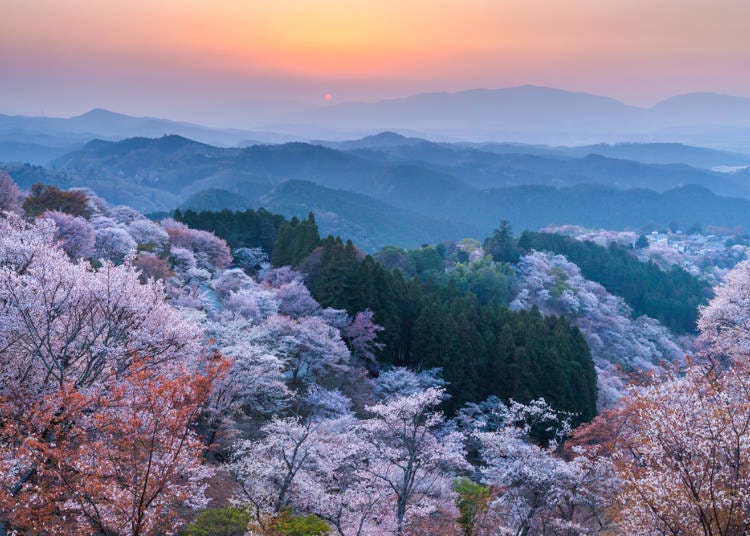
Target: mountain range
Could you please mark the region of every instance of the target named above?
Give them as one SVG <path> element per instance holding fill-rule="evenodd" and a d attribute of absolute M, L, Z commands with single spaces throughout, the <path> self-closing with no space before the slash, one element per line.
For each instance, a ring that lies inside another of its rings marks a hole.
<path fill-rule="evenodd" d="M 96 140 L 53 161 L 50 167 L 83 180 L 125 180 L 135 188 L 142 187 L 164 191 L 184 199 L 202 190 L 213 188 L 229 190 L 248 197 L 287 180 L 309 181 L 326 187 L 362 193 L 403 208 L 432 213 L 437 209 L 456 211 L 449 199 L 486 189 L 525 185 L 547 185 L 562 187 L 580 184 L 599 184 L 621 189 L 640 188 L 662 191 L 689 184 L 701 185 L 718 194 L 750 198 L 750 186 L 741 174 L 720 173 L 683 164 L 651 164 L 587 153 L 582 157 L 548 154 L 502 153 L 458 145 L 403 138 L 403 146 L 397 143 L 398 134 L 385 134 L 392 143 L 384 144 L 382 135 L 356 141 L 323 145 L 296 142 L 276 145 L 256 145 L 245 148 L 220 148 L 174 135 L 157 138 L 132 138 L 116 142 Z M 652 146 L 643 146 L 646 152 L 659 152 Z M 723 153 L 710 153 L 719 159 Z"/>
<path fill-rule="evenodd" d="M 212 128 L 196 124 L 149 117 L 135 117 L 102 109 L 93 109 L 83 114 L 68 118 L 0 115 L 0 161 L 24 162 L 38 164 L 47 162 L 81 147 L 93 139 L 118 140 L 135 137 L 159 137 L 172 134 L 219 146 L 249 145 L 262 142 L 279 142 L 288 141 L 296 137 L 270 132 L 234 129 Z"/>
<path fill-rule="evenodd" d="M 3 165 L 24 189 L 39 181 L 65 187 L 90 187 L 112 203 L 130 205 L 147 212 L 168 211 L 178 207 L 211 210 L 262 207 L 289 216 L 315 212 L 322 231 L 354 239 L 365 248 L 373 251 L 386 244 L 409 247 L 442 239 L 485 235 L 504 218 L 523 230 L 564 223 L 615 228 L 638 228 L 651 225 L 664 226 L 674 222 L 684 227 L 696 224 L 750 228 L 750 170 L 723 173 L 672 161 L 688 161 L 706 166 L 721 165 L 740 167 L 750 164 L 750 158 L 740 154 L 674 144 L 631 144 L 578 147 L 550 147 L 515 144 L 440 143 L 386 132 L 356 140 L 233 147 L 219 147 L 175 135 L 152 138 L 137 137 L 118 141 L 95 140 L 54 160 L 46 167 L 25 164 Z M 611 157 L 632 156 L 642 161 Z"/>
<path fill-rule="evenodd" d="M 681 143 L 699 145 L 741 153 L 750 151 L 750 99 L 709 93 L 696 93 L 671 97 L 649 108 L 630 106 L 609 97 L 529 85 L 509 88 L 421 94 L 375 102 L 345 102 L 279 116 L 276 121 L 259 121 L 249 129 L 212 128 L 191 123 L 150 117 L 135 117 L 98 108 L 71 118 L 13 116 L 0 114 L 0 161 L 46 163 L 97 138 L 113 141 L 134 137 L 157 137 L 173 134 L 217 146 L 242 147 L 260 143 L 277 143 L 325 138 L 343 140 L 389 130 L 431 140 L 460 142 L 508 142 L 552 146 L 589 145 L 598 143 L 639 142 Z"/>
<path fill-rule="evenodd" d="M 631 106 L 608 97 L 544 87 L 528 85 L 498 89 L 478 89 L 454 92 L 428 93 L 370 103 L 343 103 L 317 109 L 295 117 L 298 123 L 340 129 L 368 126 L 383 130 L 413 130 L 428 138 L 471 141 L 506 140 L 529 143 L 576 145 L 603 142 L 638 141 L 682 142 L 740 151 L 750 148 L 750 99 L 711 93 L 695 93 L 671 97 L 649 108 Z"/>

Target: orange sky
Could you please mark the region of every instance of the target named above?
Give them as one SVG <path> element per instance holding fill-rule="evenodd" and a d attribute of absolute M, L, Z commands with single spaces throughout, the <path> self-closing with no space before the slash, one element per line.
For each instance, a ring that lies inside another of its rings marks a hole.
<path fill-rule="evenodd" d="M 750 96 L 750 41 L 747 24 L 750 19 L 750 0 L 377 0 L 210 0 L 3 0 L 0 21 L 0 67 L 6 79 L 0 91 L 0 112 L 74 113 L 97 105 L 150 113 L 160 107 L 183 116 L 190 108 L 210 117 L 210 109 L 226 102 L 292 101 L 309 104 L 324 102 L 323 94 L 331 92 L 335 100 L 372 100 L 417 92 L 505 86 L 532 83 L 610 95 L 635 104 L 647 104 L 674 93 L 706 90 Z"/>

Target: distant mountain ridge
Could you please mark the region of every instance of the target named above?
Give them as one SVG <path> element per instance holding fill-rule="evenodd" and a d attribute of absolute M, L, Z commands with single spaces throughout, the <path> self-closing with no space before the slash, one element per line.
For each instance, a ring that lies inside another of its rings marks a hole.
<path fill-rule="evenodd" d="M 750 155 L 676 143 L 627 142 L 612 144 L 603 143 L 583 146 L 554 146 L 517 143 L 495 143 L 491 142 L 477 143 L 466 142 L 452 143 L 443 142 L 439 143 L 416 137 L 408 137 L 389 130 L 377 134 L 354 140 L 339 141 L 329 140 L 314 140 L 309 143 L 346 151 L 369 150 L 376 151 L 386 154 L 401 153 L 400 158 L 408 157 L 418 159 L 427 152 L 435 153 L 451 149 L 456 150 L 463 148 L 504 155 L 516 154 L 531 155 L 556 158 L 579 158 L 594 154 L 621 160 L 630 160 L 648 164 L 685 164 L 699 168 L 710 169 L 720 166 L 743 166 L 750 165 Z"/>
<path fill-rule="evenodd" d="M 588 183 L 620 188 L 645 188 L 662 191 L 689 184 L 701 185 L 719 194 L 740 197 L 750 197 L 750 183 L 735 176 L 682 165 L 655 165 L 585 153 L 584 157 L 494 152 L 452 144 L 441 144 L 413 138 L 403 138 L 405 145 L 396 145 L 397 135 L 386 133 L 387 144 L 379 137 L 324 146 L 298 142 L 279 145 L 257 145 L 242 149 L 213 147 L 178 136 L 167 136 L 155 139 L 133 138 L 117 142 L 97 140 L 56 160 L 52 165 L 67 174 L 84 179 L 124 179 L 134 184 L 166 191 L 184 198 L 205 189 L 214 188 L 235 191 L 241 195 L 260 186 L 269 188 L 286 180 L 308 181 L 330 188 L 347 190 L 372 196 L 384 202 L 431 216 L 437 210 L 453 210 L 451 199 L 482 189 L 535 184 L 545 184 L 560 187 Z M 342 147 L 361 147 L 342 151 Z"/>
<path fill-rule="evenodd" d="M 373 134 L 380 137 L 367 143 L 386 145 L 394 141 L 376 132 L 391 130 L 436 140 L 480 142 L 512 142 L 553 145 L 591 145 L 599 143 L 640 142 L 674 142 L 704 146 L 745 153 L 750 145 L 750 99 L 712 93 L 693 93 L 671 97 L 648 109 L 628 105 L 610 97 L 538 86 L 526 85 L 516 87 L 419 94 L 374 102 L 344 102 L 301 112 L 292 112 L 276 121 L 246 129 L 213 128 L 187 122 L 149 117 L 135 117 L 98 108 L 71 118 L 0 115 L 0 161 L 28 161 L 32 163 L 45 163 L 96 138 L 116 140 L 134 137 L 157 137 L 174 134 L 213 145 L 229 147 L 319 139 L 344 139 Z"/>
<path fill-rule="evenodd" d="M 57 160 L 55 169 L 30 166 L 4 166 L 23 189 L 38 181 L 65 187 L 90 187 L 113 204 L 129 204 L 147 212 L 170 210 L 185 205 L 201 209 L 264 207 L 288 216 L 303 216 L 313 210 L 325 231 L 356 239 L 370 251 L 390 243 L 410 248 L 442 238 L 486 235 L 504 218 L 520 229 L 534 229 L 553 224 L 571 224 L 618 229 L 653 225 L 665 227 L 674 221 L 683 228 L 697 224 L 750 228 L 750 200 L 716 195 L 726 190 L 750 198 L 750 182 L 746 171 L 726 175 L 681 165 L 654 165 L 590 154 L 583 157 L 492 152 L 454 144 L 441 144 L 405 137 L 401 146 L 397 135 L 387 134 L 349 144 L 356 149 L 344 150 L 303 143 L 232 148 L 216 147 L 173 135 L 155 139 L 133 138 L 116 142 L 96 140 Z"/>
<path fill-rule="evenodd" d="M 671 97 L 649 108 L 631 106 L 614 99 L 588 93 L 567 91 L 553 88 L 526 85 L 516 87 L 496 89 L 475 89 L 455 92 L 426 93 L 375 102 L 350 102 L 332 105 L 298 115 L 295 119 L 298 123 L 338 129 L 365 125 L 382 130 L 396 130 L 409 129 L 423 132 L 427 137 L 450 137 L 467 141 L 496 141 L 507 140 L 554 145 L 583 145 L 602 142 L 642 141 L 681 142 L 740 151 L 750 146 L 750 99 L 712 93 L 693 93 Z"/>
<path fill-rule="evenodd" d="M 120 141 L 95 140 L 55 161 L 53 169 L 12 165 L 8 170 L 25 189 L 35 182 L 91 187 L 111 203 L 131 205 L 148 212 L 170 210 L 179 206 L 203 209 L 241 208 L 263 206 L 288 216 L 316 212 L 326 230 L 359 240 L 365 247 L 375 249 L 388 243 L 411 247 L 440 238 L 487 234 L 504 218 L 523 228 L 533 229 L 547 225 L 568 223 L 615 228 L 667 225 L 673 221 L 683 225 L 749 226 L 750 200 L 750 183 L 745 172 L 718 173 L 681 164 L 652 164 L 606 157 L 579 147 L 584 157 L 565 154 L 566 148 L 534 147 L 538 154 L 508 153 L 493 146 L 483 147 L 431 142 L 390 132 L 362 139 L 318 145 L 298 142 L 278 145 L 257 145 L 245 148 L 220 148 L 174 135 L 157 138 L 132 138 Z M 651 152 L 672 151 L 721 158 L 724 154 L 699 148 L 646 146 Z M 704 207 L 698 202 L 700 197 L 708 200 Z M 626 147 L 635 152 L 644 147 Z"/>
<path fill-rule="evenodd" d="M 31 132 L 88 137 L 88 139 L 100 138 L 114 140 L 136 137 L 158 137 L 173 134 L 212 144 L 225 145 L 234 145 L 253 136 L 264 138 L 268 141 L 287 141 L 289 137 L 272 133 L 238 129 L 214 128 L 192 123 L 151 117 L 136 117 L 99 108 L 95 108 L 80 115 L 67 118 L 57 117 L 12 116 L 0 114 L 0 134 L 13 130 L 20 132 Z"/>
<path fill-rule="evenodd" d="M 666 99 L 658 103 L 649 110 L 660 120 L 675 122 L 679 124 L 719 124 L 726 125 L 747 126 L 750 115 L 750 99 L 740 97 L 704 92 L 679 95 Z"/>
<path fill-rule="evenodd" d="M 496 89 L 476 89 L 454 92 L 423 93 L 406 97 L 369 103 L 357 102 L 342 103 L 318 109 L 302 116 L 303 119 L 357 122 L 361 124 L 371 124 L 376 121 L 382 124 L 397 124 L 406 120 L 420 119 L 428 126 L 450 126 L 468 121 L 480 127 L 498 122 L 531 121 L 555 122 L 560 121 L 602 121 L 612 119 L 627 119 L 634 115 L 642 114 L 643 110 L 608 97 L 604 97 L 587 93 L 566 91 L 553 88 L 526 85 L 524 86 Z"/>
<path fill-rule="evenodd" d="M 289 141 L 296 137 L 272 132 L 246 130 L 213 128 L 191 123 L 148 117 L 136 117 L 101 109 L 92 109 L 86 113 L 68 118 L 0 115 L 0 161 L 43 164 L 81 147 L 86 143 L 95 139 L 114 141 L 136 137 L 145 138 L 156 138 L 168 135 L 176 135 L 217 146 L 234 146 L 265 142 L 275 143 Z"/>

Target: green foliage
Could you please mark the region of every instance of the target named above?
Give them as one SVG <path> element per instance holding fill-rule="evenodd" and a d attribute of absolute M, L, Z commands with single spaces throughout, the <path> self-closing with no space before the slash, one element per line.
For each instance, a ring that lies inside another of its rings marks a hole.
<path fill-rule="evenodd" d="M 320 237 L 313 213 L 309 213 L 308 219 L 299 221 L 295 216 L 289 222 L 283 221 L 279 227 L 271 256 L 271 263 L 275 266 L 296 266 L 310 254 L 320 243 Z"/>
<path fill-rule="evenodd" d="M 410 250 L 408 253 L 409 258 L 415 267 L 417 273 L 442 272 L 444 269 L 443 255 L 440 254 L 436 247 L 432 246 L 422 246 L 422 248 Z"/>
<path fill-rule="evenodd" d="M 405 275 L 410 277 L 417 274 L 417 270 L 413 259 L 405 249 L 393 246 L 385 246 L 374 255 L 375 260 L 389 269 L 398 269 Z"/>
<path fill-rule="evenodd" d="M 76 216 L 84 216 L 87 211 L 87 199 L 85 193 L 78 191 L 72 191 L 72 192 L 61 190 L 54 186 L 37 183 L 32 185 L 30 195 L 24 200 L 23 207 L 25 214 L 28 218 L 33 218 L 47 211 L 61 211 Z"/>
<path fill-rule="evenodd" d="M 452 281 L 456 288 L 463 292 L 471 293 L 477 296 L 484 305 L 493 302 L 500 304 L 508 304 L 511 292 L 511 285 L 514 277 L 510 265 L 493 262 L 489 256 L 472 263 L 461 263 L 457 265 L 455 270 L 447 274 L 442 275 L 436 280 Z"/>
<path fill-rule="evenodd" d="M 330 534 L 331 530 L 330 526 L 318 517 L 313 515 L 296 515 L 289 509 L 285 509 L 280 512 L 278 517 L 274 521 L 270 531 L 273 536 L 326 536 Z"/>
<path fill-rule="evenodd" d="M 248 525 L 251 519 L 250 514 L 245 510 L 240 508 L 229 506 L 221 508 L 215 508 L 204 510 L 198 514 L 195 520 L 188 526 L 184 532 L 185 536 L 243 536 L 247 531 Z"/>
<path fill-rule="evenodd" d="M 205 211 L 219 211 L 226 209 L 237 211 L 242 211 L 251 206 L 251 202 L 245 196 L 219 188 L 208 188 L 192 195 L 180 206 L 184 210 L 192 210 L 196 212 Z"/>
<path fill-rule="evenodd" d="M 283 216 L 272 214 L 261 208 L 256 211 L 250 209 L 243 211 L 222 210 L 217 212 L 207 211 L 196 212 L 191 210 L 184 211 L 176 210 L 173 217 L 192 228 L 210 231 L 226 241 L 230 248 L 234 249 L 242 247 L 254 248 L 259 247 L 270 253 L 273 249 L 280 225 L 285 221 Z"/>
<path fill-rule="evenodd" d="M 454 294 L 449 289 L 426 296 L 413 328 L 411 349 L 413 353 L 408 365 L 421 369 L 442 367 L 452 397 L 446 405 L 448 410 L 456 409 L 467 402 L 484 400 L 491 395 L 527 402 L 538 397 L 544 397 L 553 407 L 577 413 L 578 419 L 584 421 L 594 417 L 596 409 L 596 376 L 588 347 L 577 328 L 572 327 L 566 320 L 556 317 L 543 317 L 535 310 L 515 313 L 496 305 L 483 306 L 475 296 Z"/>
<path fill-rule="evenodd" d="M 648 248 L 649 244 L 649 242 L 646 236 L 642 234 L 641 234 L 635 243 L 634 247 L 637 249 L 643 249 Z"/>
<path fill-rule="evenodd" d="M 457 494 L 456 504 L 460 513 L 458 521 L 462 528 L 464 536 L 473 536 L 477 520 L 487 511 L 489 501 L 491 494 L 489 489 L 466 478 L 458 478 L 453 483 L 453 489 Z"/>
<path fill-rule="evenodd" d="M 225 240 L 232 249 L 243 247 L 260 247 L 270 254 L 273 266 L 297 265 L 309 255 L 320 243 L 318 228 L 312 213 L 305 220 L 300 220 L 295 217 L 288 221 L 282 216 L 272 214 L 261 208 L 256 211 L 250 209 L 240 212 L 225 210 L 216 212 L 204 211 L 199 213 L 189 210 L 184 212 L 176 210 L 173 217 L 193 228 L 211 231 Z"/>
<path fill-rule="evenodd" d="M 509 221 L 503 219 L 499 228 L 494 231 L 492 236 L 486 239 L 483 245 L 484 248 L 497 262 L 516 263 L 520 257 L 521 252 L 516 240 L 513 235 L 512 227 Z"/>
<path fill-rule="evenodd" d="M 536 311 L 513 313 L 502 306 L 502 292 L 496 289 L 487 293 L 497 292 L 496 298 L 482 300 L 474 293 L 469 279 L 405 279 L 399 270 L 389 271 L 369 256 L 362 258 L 351 243 L 329 237 L 324 241 L 319 261 L 310 271 L 310 286 L 312 294 L 322 305 L 345 309 L 351 313 L 369 308 L 375 312 L 375 320 L 385 328 L 379 339 L 387 345 L 379 356 L 381 362 L 418 369 L 442 367 L 451 398 L 445 406 L 449 412 L 469 401 L 479 402 L 491 395 L 525 402 L 541 396 L 557 409 L 577 413 L 580 422 L 595 416 L 596 377 L 588 346 L 578 330 L 563 319 L 555 317 L 544 318 Z M 481 270 L 498 270 L 496 266 L 478 264 Z"/>
<path fill-rule="evenodd" d="M 648 315 L 658 320 L 671 329 L 681 332 L 695 332 L 699 305 L 705 302 L 711 293 L 710 285 L 676 266 L 665 272 L 652 262 L 645 263 L 638 260 L 630 250 L 614 244 L 604 247 L 591 242 L 579 241 L 559 234 L 524 232 L 519 240 L 519 246 L 525 250 L 549 251 L 562 254 L 579 266 L 584 277 L 600 283 L 611 293 L 622 297 L 637 315 Z"/>

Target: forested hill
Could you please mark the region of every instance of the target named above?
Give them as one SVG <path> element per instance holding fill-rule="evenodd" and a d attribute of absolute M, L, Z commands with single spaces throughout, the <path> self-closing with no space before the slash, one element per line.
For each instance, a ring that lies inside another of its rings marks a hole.
<path fill-rule="evenodd" d="M 705 303 L 711 295 L 710 285 L 677 266 L 673 266 L 665 272 L 652 262 L 642 262 L 629 249 L 613 244 L 607 247 L 557 234 L 524 231 L 518 239 L 512 235 L 509 227 L 502 227 L 484 242 L 485 250 L 499 262 L 517 262 L 521 254 L 533 250 L 548 251 L 564 255 L 578 266 L 587 279 L 600 283 L 612 294 L 622 297 L 638 316 L 644 314 L 660 321 L 669 328 L 681 332 L 695 332 L 698 305 Z M 290 221 L 261 209 L 241 212 L 222 211 L 218 212 L 176 212 L 176 217 L 190 226 L 215 232 L 233 247 L 261 247 L 271 252 L 276 265 L 290 264 L 297 265 L 320 244 L 317 225 L 311 213 L 307 220 L 294 218 Z M 433 279 L 439 278 L 445 267 L 446 251 L 443 247 L 424 248 L 407 251 L 396 248 L 384 248 L 374 256 L 386 263 L 389 268 L 400 268 L 401 273 L 407 276 L 420 275 L 429 272 Z M 493 288 L 492 292 L 479 292 L 480 297 L 485 300 L 488 294 L 506 293 L 485 282 L 486 288 Z M 291 237 L 277 242 L 278 228 Z M 289 230 L 300 229 L 295 233 Z"/>
<path fill-rule="evenodd" d="M 175 216 L 192 227 L 209 229 L 227 240 L 232 247 L 270 247 L 271 259 L 275 266 L 293 265 L 306 274 L 311 293 L 321 305 L 348 310 L 350 314 L 367 309 L 374 311 L 376 321 L 385 328 L 379 337 L 384 346 L 378 354 L 381 364 L 410 367 L 423 370 L 441 367 L 451 397 L 446 407 L 454 411 L 468 401 L 479 401 L 490 395 L 527 401 L 542 396 L 560 408 L 577 414 L 576 420 L 588 420 L 596 413 L 596 376 L 588 348 L 579 331 L 561 318 L 544 318 L 536 311 L 513 313 L 496 300 L 485 304 L 474 292 L 404 277 L 400 271 L 392 271 L 356 249 L 352 243 L 331 237 L 321 240 L 313 217 L 286 221 L 265 211 L 198 213 L 189 211 Z"/>
<path fill-rule="evenodd" d="M 507 310 L 513 291 L 513 269 L 502 268 L 518 262 L 521 256 L 535 250 L 564 254 L 579 265 L 585 278 L 602 284 L 609 293 L 623 298 L 636 315 L 646 315 L 679 332 L 694 332 L 698 305 L 705 302 L 711 291 L 707 284 L 677 267 L 665 272 L 654 264 L 641 262 L 627 249 L 615 246 L 608 248 L 558 235 L 525 232 L 518 239 L 504 226 L 484 242 L 484 250 L 499 264 L 473 263 L 472 268 L 446 273 L 446 267 L 469 260 L 469 245 L 445 243 L 407 251 L 396 248 L 385 248 L 374 257 L 363 255 L 352 243 L 331 237 L 321 241 L 314 217 L 286 220 L 262 210 L 239 212 L 178 212 L 175 216 L 192 226 L 210 230 L 225 238 L 234 247 L 263 247 L 270 251 L 274 266 L 291 265 L 305 273 L 312 294 L 321 304 L 353 311 L 370 309 L 385 330 L 380 336 L 386 347 L 378 354 L 382 363 L 420 368 L 442 367 L 457 408 L 465 401 L 479 399 L 499 388 L 500 392 L 524 399 L 541 389 L 559 405 L 585 414 L 597 395 L 579 395 L 565 399 L 570 390 L 593 393 L 585 387 L 594 376 L 586 372 L 591 357 L 580 359 L 584 341 L 566 323 L 554 317 L 543 318 L 534 309 L 513 313 Z M 555 377 L 552 383 L 530 387 L 536 379 Z M 673 349 L 669 354 L 649 360 L 671 359 Z M 543 340 L 555 341 L 544 350 Z"/>
<path fill-rule="evenodd" d="M 712 292 L 709 284 L 693 276 L 678 266 L 673 266 L 665 272 L 652 262 L 641 262 L 626 248 L 613 244 L 607 247 L 557 234 L 524 232 L 518 241 L 518 246 L 524 250 L 550 251 L 564 255 L 571 261 L 578 265 L 586 278 L 601 283 L 610 293 L 623 297 L 636 314 L 649 315 L 673 330 L 684 332 L 693 332 L 697 330 L 698 305 L 706 303 Z"/>
<path fill-rule="evenodd" d="M 732 310 L 747 309 L 740 290 L 750 275 L 750 261 L 734 266 L 701 316 L 700 327 L 709 360 L 659 379 L 658 372 L 686 355 L 672 332 L 626 303 L 663 285 L 668 291 L 642 303 L 679 328 L 685 309 L 671 309 L 673 299 L 698 304 L 705 286 L 674 271 L 656 272 L 625 249 L 596 247 L 545 234 L 527 233 L 517 239 L 506 222 L 485 240 L 444 241 L 409 250 L 389 246 L 371 257 L 340 237 L 321 238 L 315 216 L 288 219 L 265 211 L 181 213 L 155 221 L 128 206 L 111 206 L 90 190 L 62 190 L 40 183 L 24 196 L 8 176 L 0 174 L 0 336 L 4 381 L 0 386 L 0 468 L 9 485 L 0 490 L 0 531 L 35 534 L 53 526 L 58 533 L 121 532 L 133 511 L 153 528 L 193 536 L 219 525 L 239 534 L 262 526 L 267 534 L 361 534 L 399 534 L 398 523 L 408 523 L 410 534 L 432 534 L 436 521 L 452 534 L 470 529 L 477 518 L 464 516 L 474 496 L 498 511 L 487 530 L 526 524 L 530 535 L 549 522 L 581 534 L 612 526 L 603 509 L 618 504 L 623 478 L 641 470 L 656 437 L 681 438 L 680 452 L 665 465 L 661 454 L 653 465 L 663 472 L 686 464 L 683 454 L 718 430 L 722 438 L 747 411 L 746 368 L 706 377 L 706 366 L 746 343 L 747 329 Z M 414 479 L 432 488 L 427 513 L 423 496 L 397 506 L 410 464 L 425 459 Z M 658 237 L 602 231 L 597 235 L 636 245 L 640 259 L 666 246 Z M 628 398 L 630 377 L 645 371 L 651 379 Z M 722 270 L 742 259 L 743 246 L 732 242 Z M 155 506 L 139 501 L 146 481 L 160 502 Z M 734 445 L 717 456 L 732 469 Z M 593 281 L 557 250 L 578 258 Z M 617 279 L 644 279 L 640 285 L 617 287 Z M 716 244 L 716 237 L 690 237 L 697 245 Z M 623 448 L 610 439 L 624 433 L 628 443 Z M 222 508 L 232 496 L 240 508 Z M 113 471 L 135 478 L 112 479 Z M 87 501 L 68 500 L 71 492 Z"/>
<path fill-rule="evenodd" d="M 421 244 L 489 234 L 501 219 L 508 219 L 518 229 L 537 229 L 549 225 L 572 224 L 611 229 L 639 229 L 648 225 L 665 226 L 674 221 L 684 228 L 695 225 L 750 228 L 750 191 L 742 173 L 722 173 L 681 164 L 657 164 L 598 155 L 595 147 L 576 154 L 519 145 L 513 149 L 438 143 L 386 134 L 349 143 L 331 144 L 293 143 L 232 148 L 215 147 L 178 136 L 127 139 L 117 142 L 95 140 L 44 168 L 19 164 L 1 164 L 23 189 L 39 181 L 61 187 L 90 187 L 111 203 L 129 205 L 145 212 L 169 211 L 177 208 L 201 210 L 241 209 L 263 207 L 290 218 L 314 213 L 323 232 L 352 240 L 361 249 L 372 253 L 386 245 L 413 248 Z M 731 155 L 709 151 L 711 157 L 727 163 L 742 162 Z M 648 152 L 648 147 L 627 147 L 635 155 Z M 650 148 L 661 155 L 667 148 Z"/>

